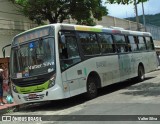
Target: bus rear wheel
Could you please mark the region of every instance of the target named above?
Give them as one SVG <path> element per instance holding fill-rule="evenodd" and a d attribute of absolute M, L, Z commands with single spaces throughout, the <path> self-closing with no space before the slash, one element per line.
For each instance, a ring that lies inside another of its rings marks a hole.
<path fill-rule="evenodd" d="M 144 67 L 140 65 L 138 68 L 138 78 L 137 76 L 138 81 L 141 81 L 139 82 L 144 81 L 145 77 L 145 74 Z"/>
<path fill-rule="evenodd" d="M 87 99 L 92 99 L 96 97 L 97 95 L 97 90 L 96 79 L 92 78 L 94 77 L 89 77 L 88 81 L 87 82 L 87 91 L 86 95 Z"/>

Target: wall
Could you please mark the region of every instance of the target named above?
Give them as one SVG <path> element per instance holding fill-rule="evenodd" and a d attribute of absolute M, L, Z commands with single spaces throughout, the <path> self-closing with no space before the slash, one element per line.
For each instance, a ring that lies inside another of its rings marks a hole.
<path fill-rule="evenodd" d="M 2 0 L 1 2 L 0 0 L 0 57 L 2 57 L 2 48 L 6 45 L 11 43 L 13 37 L 17 34 L 25 30 L 27 30 L 36 26 L 34 23 L 25 17 L 20 13 L 18 12 L 16 7 L 11 3 L 6 0 Z M 6 51 L 6 56 L 9 56 L 10 54 L 10 48 L 7 48 Z"/>
<path fill-rule="evenodd" d="M 120 19 L 115 17 L 109 16 L 104 16 L 101 21 L 97 21 L 97 25 L 102 25 L 108 27 L 112 27 L 110 26 L 117 27 L 121 27 L 127 30 L 137 30 L 137 23 L 136 22 L 128 21 L 130 20 Z M 142 31 L 144 31 L 144 28 L 142 24 L 139 24 L 141 32 Z"/>

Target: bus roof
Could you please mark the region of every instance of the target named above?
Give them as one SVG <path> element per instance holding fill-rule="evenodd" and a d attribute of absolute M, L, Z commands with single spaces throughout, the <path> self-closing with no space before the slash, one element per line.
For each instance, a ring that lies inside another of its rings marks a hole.
<path fill-rule="evenodd" d="M 40 29 L 46 27 L 54 26 L 59 27 L 63 30 L 69 30 L 84 31 L 99 32 L 103 32 L 115 34 L 122 34 L 126 35 L 124 34 L 133 35 L 148 36 L 152 36 L 151 33 L 147 32 L 135 31 L 130 30 L 126 30 L 122 28 L 117 29 L 115 28 L 116 29 L 112 28 L 108 28 L 101 26 L 92 26 L 78 25 L 70 24 L 56 23 L 57 24 L 52 24 L 41 26 L 28 30 L 17 35 L 15 36 L 19 36 L 25 33 L 36 30 L 36 29 Z"/>
<path fill-rule="evenodd" d="M 108 28 L 100 26 L 90 26 L 78 25 L 64 24 L 60 24 L 61 28 L 65 30 L 71 30 L 84 31 L 99 32 L 103 32 L 115 34 L 128 34 L 133 35 L 148 36 L 152 36 L 151 33 L 147 32 L 135 31 L 130 30 L 126 30 L 122 28 L 116 29 L 112 28 Z"/>

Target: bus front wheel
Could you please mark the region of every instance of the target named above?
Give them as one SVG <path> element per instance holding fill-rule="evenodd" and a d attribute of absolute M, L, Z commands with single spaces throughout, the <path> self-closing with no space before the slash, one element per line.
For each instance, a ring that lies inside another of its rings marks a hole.
<path fill-rule="evenodd" d="M 138 68 L 138 78 L 137 76 L 138 80 L 138 81 L 142 82 L 140 81 L 144 81 L 145 77 L 145 74 L 144 67 L 140 65 Z"/>
<path fill-rule="evenodd" d="M 93 77 L 89 77 L 88 81 L 87 82 L 87 91 L 86 96 L 88 99 L 92 99 L 96 97 L 97 95 L 97 88 L 96 81 Z"/>

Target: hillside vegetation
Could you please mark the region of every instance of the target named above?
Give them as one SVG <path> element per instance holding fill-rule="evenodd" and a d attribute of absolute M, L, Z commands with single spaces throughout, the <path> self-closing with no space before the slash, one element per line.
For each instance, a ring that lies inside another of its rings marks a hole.
<path fill-rule="evenodd" d="M 151 15 L 145 15 L 146 23 L 147 24 L 156 25 L 154 26 L 159 26 L 160 28 L 160 12 L 159 14 Z M 136 22 L 136 18 L 134 17 L 129 17 L 131 18 L 126 18 L 127 20 L 134 21 Z M 143 16 L 141 16 L 143 15 L 139 16 L 139 22 L 143 24 Z"/>

